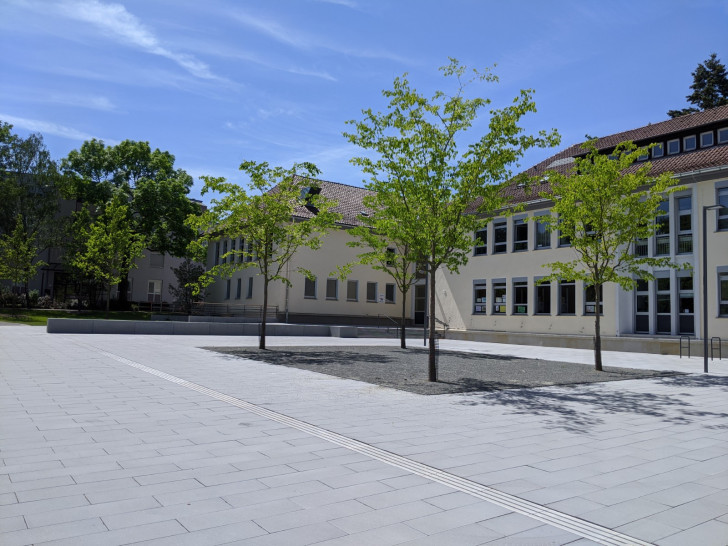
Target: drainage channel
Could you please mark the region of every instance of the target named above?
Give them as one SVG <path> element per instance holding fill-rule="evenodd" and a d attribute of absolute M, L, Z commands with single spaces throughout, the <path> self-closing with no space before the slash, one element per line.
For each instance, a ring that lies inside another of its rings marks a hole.
<path fill-rule="evenodd" d="M 651 546 L 649 543 L 573 516 L 568 515 L 527 500 L 497 490 L 362 442 L 313 425 L 308 423 L 225 394 L 108 352 L 94 349 L 104 356 L 126 365 L 268 419 L 281 423 L 380 461 L 415 474 L 515 512 L 559 528 L 601 544 L 613 546 Z"/>

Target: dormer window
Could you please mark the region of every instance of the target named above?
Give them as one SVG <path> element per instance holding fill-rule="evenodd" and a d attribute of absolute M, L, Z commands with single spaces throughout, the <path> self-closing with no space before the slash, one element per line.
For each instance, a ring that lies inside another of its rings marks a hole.
<path fill-rule="evenodd" d="M 728 143 L 728 127 L 723 127 L 725 128 L 718 129 L 718 136 L 717 140 L 718 144 L 723 144 Z"/>
<path fill-rule="evenodd" d="M 697 149 L 697 139 L 695 135 L 691 135 L 683 138 L 683 151 L 687 152 Z"/>
<path fill-rule="evenodd" d="M 305 187 L 301 190 L 300 199 L 304 200 L 308 203 L 310 203 L 312 197 L 321 193 L 321 187 L 310 186 L 312 187 Z"/>
<path fill-rule="evenodd" d="M 657 143 L 652 149 L 652 157 L 654 158 L 658 158 L 663 156 L 664 155 L 664 151 L 662 143 Z"/>
<path fill-rule="evenodd" d="M 709 131 L 710 132 L 701 133 L 700 138 L 700 142 L 701 148 L 709 147 L 714 145 L 714 141 L 713 132 Z"/>
<path fill-rule="evenodd" d="M 677 154 L 680 152 L 680 143 L 679 139 L 675 139 L 667 142 L 667 151 L 668 155 L 672 155 Z"/>

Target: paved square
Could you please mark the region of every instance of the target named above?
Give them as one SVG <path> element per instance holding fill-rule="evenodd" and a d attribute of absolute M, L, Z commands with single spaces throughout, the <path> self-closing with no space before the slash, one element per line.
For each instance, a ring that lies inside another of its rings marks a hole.
<path fill-rule="evenodd" d="M 229 358 L 198 348 L 207 345 L 256 345 L 254 338 L 176 336 L 50 335 L 38 328 L 0 325 L 0 544 L 230 544 L 616 544 L 618 539 L 598 530 L 614 530 L 634 543 L 724 545 L 728 542 L 728 380 L 717 360 L 711 365 L 718 373 L 585 385 L 426 397 L 297 369 Z M 590 352 L 444 341 L 443 348 L 549 357 L 561 361 L 590 361 Z M 702 360 L 608 353 L 604 364 L 695 372 L 702 370 Z M 397 344 L 394 340 L 270 338 L 270 345 Z"/>

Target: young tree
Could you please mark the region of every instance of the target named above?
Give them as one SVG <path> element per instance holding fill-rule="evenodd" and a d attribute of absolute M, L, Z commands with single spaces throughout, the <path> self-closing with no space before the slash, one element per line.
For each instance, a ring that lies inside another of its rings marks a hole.
<path fill-rule="evenodd" d="M 251 178 L 247 190 L 235 183 L 227 182 L 224 178 L 202 177 L 205 182 L 202 193 L 215 192 L 221 196 L 212 200 L 211 207 L 199 217 L 189 217 L 190 225 L 201 235 L 194 244 L 196 255 L 201 256 L 209 243 L 224 238 L 240 238 L 246 242 L 245 248 L 230 250 L 221 256 L 223 263 L 213 266 L 202 279 L 204 284 L 210 284 L 214 277 L 230 277 L 233 272 L 256 266 L 264 284 L 260 342 L 258 347 L 265 350 L 269 283 L 276 281 L 291 284 L 285 273 L 286 266 L 300 247 L 319 249 L 323 237 L 341 217 L 331 209 L 337 204 L 314 192 L 305 192 L 312 187 L 316 187 L 316 181 L 311 179 L 319 174 L 319 170 L 311 163 L 294 164 L 292 168 L 271 167 L 265 162 L 244 161 L 239 168 Z M 300 269 L 299 271 L 310 276 L 310 272 Z"/>
<path fill-rule="evenodd" d="M 686 97 L 688 102 L 697 106 L 685 108 L 680 110 L 671 110 L 666 113 L 672 118 L 705 110 L 728 104 L 728 73 L 725 66 L 717 57 L 716 53 L 712 53 L 710 57 L 700 64 L 692 74 L 694 83 L 689 87 L 694 91 Z"/>
<path fill-rule="evenodd" d="M 553 201 L 552 215 L 539 217 L 539 221 L 547 223 L 549 231 L 559 230 L 561 236 L 570 239 L 573 260 L 547 264 L 552 273 L 543 280 L 582 280 L 595 294 L 595 325 L 594 352 L 595 370 L 602 371 L 600 322 L 602 301 L 602 287 L 607 283 L 615 283 L 627 290 L 634 289 L 637 279 L 655 279 L 647 268 L 678 267 L 666 257 L 637 256 L 632 247 L 635 241 L 653 236 L 658 228 L 655 218 L 661 213 L 659 207 L 665 196 L 679 189 L 670 172 L 650 176 L 651 163 L 634 164 L 640 156 L 647 154 L 647 148 L 638 149 L 630 142 L 620 143 L 610 155 L 601 154 L 592 140 L 583 145 L 588 154 L 584 157 L 577 158 L 569 174 L 550 172 L 546 174 L 551 189 L 540 196 Z"/>
<path fill-rule="evenodd" d="M 39 249 L 35 243 L 35 236 L 29 237 L 23 224 L 22 218 L 19 214 L 16 219 L 16 224 L 12 232 L 0 235 L 0 279 L 9 280 L 15 284 L 22 284 L 25 292 L 26 307 L 30 309 L 29 288 L 30 279 L 34 277 L 39 269 L 47 264 L 37 258 Z"/>
<path fill-rule="evenodd" d="M 357 239 L 349 242 L 348 246 L 364 249 L 358 256 L 358 264 L 369 265 L 373 269 L 385 272 L 392 277 L 401 295 L 400 344 L 402 349 L 406 349 L 406 304 L 408 292 L 417 280 L 417 257 L 411 252 L 408 240 L 408 230 L 400 221 L 401 215 L 397 212 L 402 203 L 399 199 L 395 202 L 388 203 L 383 200 L 392 194 L 381 193 L 364 196 L 364 203 L 369 210 L 368 215 L 359 216 L 362 224 L 351 229 L 350 234 Z M 343 276 L 347 276 L 353 263 L 341 268 Z"/>
<path fill-rule="evenodd" d="M 125 194 L 117 191 L 101 213 L 83 232 L 83 246 L 80 252 L 73 257 L 73 265 L 90 277 L 104 284 L 107 290 L 106 312 L 108 316 L 110 303 L 111 285 L 117 285 L 128 276 L 129 271 L 136 267 L 135 260 L 142 257 L 146 242 L 143 236 L 135 232 L 130 226 L 131 217 Z"/>
<path fill-rule="evenodd" d="M 397 204 L 392 211 L 392 218 L 399 222 L 411 256 L 425 267 L 429 277 L 429 381 L 437 381 L 435 343 L 435 315 L 436 273 L 442 266 L 455 273 L 467 262 L 472 249 L 473 231 L 488 221 L 488 215 L 508 204 L 500 190 L 501 184 L 511 176 L 509 168 L 532 146 L 555 146 L 559 141 L 558 133 L 541 131 L 538 136 L 527 135 L 519 125 L 521 117 L 536 110 L 531 90 L 523 90 L 510 106 L 492 110 L 487 132 L 463 150 L 461 142 L 483 108 L 491 104 L 487 98 L 465 98 L 467 84 L 480 81 L 495 82 L 498 78 L 488 70 L 484 72 L 472 71 L 470 80 L 463 81 L 469 71 L 454 58 L 441 69 L 445 76 L 455 78 L 458 84 L 452 97 L 439 90 L 429 99 L 412 88 L 406 75 L 395 79 L 392 89 L 382 91 L 389 104 L 385 113 L 363 110 L 364 120 L 348 122 L 354 126 L 354 133 L 344 133 L 350 142 L 374 153 L 374 158 L 364 156 L 351 159 L 370 177 L 367 188 L 377 193 L 387 206 Z"/>
<path fill-rule="evenodd" d="M 190 258 L 186 258 L 177 268 L 171 268 L 177 280 L 177 286 L 169 285 L 168 289 L 170 293 L 175 299 L 175 301 L 182 309 L 188 315 L 192 313 L 193 304 L 204 299 L 204 288 L 200 280 L 205 272 L 205 267 L 201 264 L 190 259 Z"/>

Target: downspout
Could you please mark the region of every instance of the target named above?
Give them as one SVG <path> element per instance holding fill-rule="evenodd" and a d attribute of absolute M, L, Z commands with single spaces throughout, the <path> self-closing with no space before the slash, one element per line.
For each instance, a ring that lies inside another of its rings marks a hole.
<path fill-rule="evenodd" d="M 286 280 L 289 281 L 285 283 L 285 322 L 288 323 L 289 321 L 289 301 L 290 265 L 290 260 L 286 262 Z"/>

